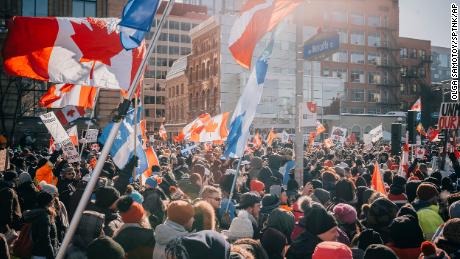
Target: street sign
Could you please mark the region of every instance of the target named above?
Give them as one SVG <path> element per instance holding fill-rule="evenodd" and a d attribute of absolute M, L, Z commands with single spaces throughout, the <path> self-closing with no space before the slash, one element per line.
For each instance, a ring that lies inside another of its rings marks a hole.
<path fill-rule="evenodd" d="M 339 35 L 335 32 L 323 32 L 325 33 L 320 33 L 314 36 L 308 40 L 304 43 L 304 60 L 311 60 L 320 59 L 325 56 L 334 53 L 340 46 L 340 39 Z"/>

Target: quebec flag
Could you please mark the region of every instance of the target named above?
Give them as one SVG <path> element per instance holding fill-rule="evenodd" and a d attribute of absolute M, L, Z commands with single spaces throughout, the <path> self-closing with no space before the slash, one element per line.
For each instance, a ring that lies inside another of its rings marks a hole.
<path fill-rule="evenodd" d="M 122 122 L 119 130 L 114 140 L 113 144 L 111 148 L 110 153 L 115 164 L 118 168 L 123 169 L 131 158 L 134 156 L 134 109 L 131 109 L 128 113 L 126 117 Z M 140 127 L 139 126 L 137 131 L 136 150 L 136 154 L 139 159 L 138 167 L 135 169 L 138 175 L 142 174 L 148 167 L 147 158 L 142 146 L 142 142 L 141 133 Z M 105 143 L 113 125 L 113 123 L 109 123 L 103 130 L 101 136 L 99 137 L 99 141 L 102 145 Z"/>
<path fill-rule="evenodd" d="M 257 61 L 255 66 L 252 71 L 246 86 L 236 106 L 231 120 L 229 132 L 226 143 L 226 149 L 224 153 L 224 157 L 237 158 L 242 157 L 243 155 L 246 144 L 249 137 L 249 129 L 255 116 L 257 106 L 261 99 L 264 83 L 268 68 L 268 61 L 272 53 L 274 43 L 273 34 L 267 46 Z"/>

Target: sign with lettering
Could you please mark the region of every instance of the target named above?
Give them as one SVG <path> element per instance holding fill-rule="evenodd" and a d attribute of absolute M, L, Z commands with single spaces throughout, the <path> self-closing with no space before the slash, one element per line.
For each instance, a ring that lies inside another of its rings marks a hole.
<path fill-rule="evenodd" d="M 460 120 L 460 103 L 454 103 L 448 102 L 450 103 L 442 103 L 440 109 L 438 123 L 438 130 L 445 129 L 457 129 L 459 128 Z"/>
<path fill-rule="evenodd" d="M 309 40 L 304 43 L 304 60 L 311 60 L 320 59 L 335 52 L 340 46 L 340 38 L 338 34 L 334 32 L 327 32 L 323 33 L 320 33 L 314 36 Z"/>
<path fill-rule="evenodd" d="M 86 132 L 85 138 L 87 142 L 88 143 L 92 143 L 97 142 L 98 130 L 99 129 L 88 129 Z"/>

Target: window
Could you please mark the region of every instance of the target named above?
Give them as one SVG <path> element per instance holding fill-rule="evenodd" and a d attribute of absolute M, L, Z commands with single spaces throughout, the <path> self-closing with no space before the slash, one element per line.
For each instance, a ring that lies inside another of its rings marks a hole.
<path fill-rule="evenodd" d="M 419 58 L 421 59 L 425 59 L 426 57 L 426 51 L 422 49 L 421 48 L 418 52 Z"/>
<path fill-rule="evenodd" d="M 449 67 L 449 59 L 448 55 L 444 54 L 439 54 L 437 59 L 439 63 L 439 66 L 444 67 Z"/>
<path fill-rule="evenodd" d="M 180 23 L 176 21 L 169 21 L 169 28 L 172 29 L 179 30 L 180 28 Z"/>
<path fill-rule="evenodd" d="M 168 41 L 168 34 L 166 33 L 161 33 L 159 39 L 161 41 Z"/>
<path fill-rule="evenodd" d="M 179 42 L 179 40 L 180 38 L 178 34 L 169 34 L 169 41 L 174 42 Z"/>
<path fill-rule="evenodd" d="M 181 84 L 181 94 L 184 94 L 184 84 Z"/>
<path fill-rule="evenodd" d="M 368 36 L 368 46 L 375 46 L 375 47 L 379 46 L 380 40 L 381 42 L 380 38 L 380 34 L 376 33 L 369 33 Z"/>
<path fill-rule="evenodd" d="M 355 114 L 363 114 L 364 112 L 364 108 L 354 107 L 356 108 L 351 108 L 350 111 L 350 113 Z M 360 133 L 359 131 L 353 131 L 351 132 L 355 133 L 356 136 L 359 137 Z M 352 129 L 356 130 L 355 127 Z"/>
<path fill-rule="evenodd" d="M 406 66 L 404 66 L 400 68 L 400 72 L 401 76 L 407 76 L 408 72 L 408 67 Z"/>
<path fill-rule="evenodd" d="M 415 58 L 413 59 L 417 58 L 417 50 L 415 49 L 409 49 L 409 57 L 411 58 Z"/>
<path fill-rule="evenodd" d="M 159 66 L 168 66 L 168 60 L 164 58 L 157 58 L 156 61 L 156 65 Z"/>
<path fill-rule="evenodd" d="M 48 0 L 23 0 L 22 3 L 22 16 L 48 16 Z"/>
<path fill-rule="evenodd" d="M 408 56 L 407 48 L 401 48 L 400 51 L 400 58 L 407 58 Z"/>
<path fill-rule="evenodd" d="M 376 72 L 368 72 L 368 83 L 371 84 L 379 84 L 381 82 L 381 78 L 380 73 Z"/>
<path fill-rule="evenodd" d="M 348 34 L 346 30 L 337 30 L 337 31 L 339 35 L 340 43 L 348 43 Z"/>
<path fill-rule="evenodd" d="M 329 68 L 323 68 L 322 71 L 322 76 L 327 77 L 329 77 Z"/>
<path fill-rule="evenodd" d="M 174 46 L 170 46 L 169 49 L 169 54 L 173 54 L 178 55 L 179 53 L 179 47 Z"/>
<path fill-rule="evenodd" d="M 362 32 L 352 32 L 351 35 L 351 42 L 349 43 L 356 45 L 364 45 L 364 33 Z"/>
<path fill-rule="evenodd" d="M 180 29 L 183 31 L 188 31 L 192 28 L 191 27 L 190 23 L 181 22 L 180 25 Z"/>
<path fill-rule="evenodd" d="M 336 62 L 340 62 L 347 63 L 348 61 L 348 55 L 347 51 L 341 50 L 342 51 L 335 52 L 332 56 L 332 61 Z"/>
<path fill-rule="evenodd" d="M 191 53 L 191 49 L 187 47 L 182 47 L 180 50 L 180 55 L 187 55 Z"/>
<path fill-rule="evenodd" d="M 380 64 L 380 56 L 376 53 L 367 53 L 367 63 L 370 64 L 376 65 Z"/>
<path fill-rule="evenodd" d="M 370 107 L 368 108 L 367 109 L 367 113 L 370 114 L 379 114 L 379 109 L 376 107 Z M 369 131 L 372 129 L 369 129 L 369 125 L 367 128 L 366 126 L 366 130 L 369 130 L 366 133 L 366 134 L 370 132 Z"/>
<path fill-rule="evenodd" d="M 379 27 L 380 25 L 380 16 L 368 16 L 368 17 L 367 21 L 369 26 L 374 27 Z"/>
<path fill-rule="evenodd" d="M 362 102 L 366 99 L 364 98 L 365 96 L 364 89 L 351 89 L 351 100 L 354 101 Z"/>
<path fill-rule="evenodd" d="M 352 52 L 350 58 L 350 62 L 353 63 L 360 64 L 364 64 L 364 53 L 362 52 Z"/>
<path fill-rule="evenodd" d="M 95 17 L 96 15 L 96 0 L 73 0 L 72 5 L 72 16 L 77 17 Z"/>
<path fill-rule="evenodd" d="M 179 85 L 177 85 L 175 89 L 176 89 L 176 96 L 179 95 Z"/>
<path fill-rule="evenodd" d="M 350 22 L 351 24 L 360 25 L 364 25 L 364 16 L 359 14 L 350 14 Z"/>
<path fill-rule="evenodd" d="M 331 70 L 332 74 L 332 77 L 340 78 L 341 79 L 345 82 L 347 82 L 347 69 L 337 68 L 339 69 L 333 69 Z"/>
<path fill-rule="evenodd" d="M 166 77 L 167 71 L 156 71 L 155 76 L 155 78 L 160 79 L 165 79 Z"/>
<path fill-rule="evenodd" d="M 157 53 L 166 54 L 168 53 L 168 48 L 167 46 L 159 45 L 157 47 Z"/>
<path fill-rule="evenodd" d="M 351 70 L 351 75 L 350 79 L 351 79 L 350 81 L 354 83 L 365 83 L 364 76 L 364 72 L 359 70 L 353 70 L 352 72 Z"/>
<path fill-rule="evenodd" d="M 425 67 L 422 67 L 418 68 L 418 75 L 421 77 L 425 77 L 426 76 L 425 71 Z"/>
<path fill-rule="evenodd" d="M 180 36 L 181 38 L 181 42 L 184 43 L 189 43 L 191 42 L 190 37 L 191 36 L 186 35 L 182 35 Z"/>
<path fill-rule="evenodd" d="M 346 13 L 338 11 L 335 11 L 331 13 L 332 20 L 338 22 L 347 22 L 347 17 Z"/>

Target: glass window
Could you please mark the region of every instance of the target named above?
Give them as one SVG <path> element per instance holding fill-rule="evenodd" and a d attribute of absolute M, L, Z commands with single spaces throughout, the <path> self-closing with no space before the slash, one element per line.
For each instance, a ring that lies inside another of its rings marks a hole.
<path fill-rule="evenodd" d="M 400 72 L 401 76 L 406 76 L 408 72 L 408 67 L 406 66 L 404 66 L 400 68 Z"/>
<path fill-rule="evenodd" d="M 166 33 L 161 33 L 159 39 L 161 41 L 168 41 L 168 34 Z"/>
<path fill-rule="evenodd" d="M 417 58 L 417 50 L 415 49 L 409 49 L 409 57 L 412 58 Z"/>
<path fill-rule="evenodd" d="M 373 103 L 379 102 L 380 98 L 380 93 L 379 93 L 376 91 L 369 90 L 368 92 L 367 90 L 367 101 Z"/>
<path fill-rule="evenodd" d="M 368 17 L 367 21 L 369 26 L 374 27 L 379 27 L 380 25 L 380 16 L 368 16 Z"/>
<path fill-rule="evenodd" d="M 352 52 L 350 58 L 350 62 L 353 63 L 360 64 L 364 64 L 364 53 L 362 52 Z"/>
<path fill-rule="evenodd" d="M 346 12 L 337 11 L 333 11 L 331 14 L 332 20 L 338 22 L 347 22 L 347 16 Z"/>
<path fill-rule="evenodd" d="M 364 76 L 364 72 L 359 70 L 353 70 L 351 71 L 350 82 L 357 83 L 365 83 Z"/>
<path fill-rule="evenodd" d="M 156 63 L 157 66 L 167 66 L 168 64 L 168 60 L 164 58 L 157 58 Z"/>
<path fill-rule="evenodd" d="M 348 43 L 348 34 L 346 30 L 337 30 L 338 34 L 339 34 L 340 42 L 341 43 Z"/>
<path fill-rule="evenodd" d="M 182 35 L 180 36 L 181 38 L 181 42 L 184 43 L 188 43 L 192 42 L 190 40 L 190 36 L 186 35 Z"/>
<path fill-rule="evenodd" d="M 329 77 L 330 73 L 329 72 L 329 68 L 327 68 L 323 67 L 322 72 L 322 76 L 327 77 Z"/>
<path fill-rule="evenodd" d="M 370 64 L 376 65 L 380 64 L 380 58 L 379 54 L 375 53 L 369 53 L 368 51 L 367 56 L 367 63 Z"/>
<path fill-rule="evenodd" d="M 422 67 L 418 68 L 418 75 L 421 77 L 425 77 L 426 73 L 425 75 L 425 67 Z"/>
<path fill-rule="evenodd" d="M 347 69 L 343 69 L 339 68 L 337 69 L 332 69 L 331 71 L 332 73 L 332 77 L 340 78 L 341 79 L 345 82 L 347 82 Z"/>
<path fill-rule="evenodd" d="M 169 28 L 172 29 L 179 30 L 180 28 L 180 23 L 176 21 L 169 21 Z"/>
<path fill-rule="evenodd" d="M 400 58 L 407 58 L 408 56 L 407 48 L 401 48 L 400 51 Z"/>
<path fill-rule="evenodd" d="M 381 82 L 381 78 L 380 73 L 376 72 L 368 72 L 368 83 L 371 84 L 377 84 Z"/>
<path fill-rule="evenodd" d="M 169 41 L 174 42 L 179 42 L 179 35 L 177 34 L 169 34 Z"/>
<path fill-rule="evenodd" d="M 366 99 L 364 98 L 365 96 L 364 89 L 351 89 L 351 100 L 353 101 L 357 101 L 362 102 Z"/>
<path fill-rule="evenodd" d="M 368 46 L 375 46 L 375 47 L 379 46 L 380 40 L 381 42 L 380 38 L 380 34 L 376 33 L 375 34 L 373 33 L 369 33 L 368 36 Z"/>
<path fill-rule="evenodd" d="M 169 49 L 169 54 L 174 54 L 178 55 L 180 53 L 179 51 L 179 47 L 174 46 L 170 46 Z"/>
<path fill-rule="evenodd" d="M 439 66 L 444 67 L 449 67 L 449 59 L 448 55 L 443 54 L 439 54 L 438 57 Z"/>
<path fill-rule="evenodd" d="M 158 45 L 157 48 L 157 53 L 166 54 L 168 53 L 168 46 L 160 45 Z"/>
<path fill-rule="evenodd" d="M 419 58 L 421 59 L 425 59 L 426 55 L 426 51 L 422 49 L 421 48 L 418 52 Z"/>
<path fill-rule="evenodd" d="M 184 84 L 181 84 L 181 94 L 184 94 Z"/>
<path fill-rule="evenodd" d="M 95 17 L 96 15 L 96 0 L 73 0 L 72 3 L 72 16 L 77 17 Z"/>
<path fill-rule="evenodd" d="M 48 16 L 48 0 L 23 0 L 22 3 L 22 16 Z"/>
<path fill-rule="evenodd" d="M 350 43 L 356 45 L 364 45 L 364 33 L 362 32 L 352 32 L 351 34 Z"/>
<path fill-rule="evenodd" d="M 347 63 L 348 61 L 348 55 L 347 51 L 341 50 L 342 51 L 335 52 L 332 56 L 332 61 L 336 62 L 340 62 Z"/>
<path fill-rule="evenodd" d="M 351 24 L 360 25 L 364 25 L 364 16 L 359 14 L 350 14 L 350 22 Z"/>
<path fill-rule="evenodd" d="M 191 49 L 187 47 L 181 47 L 180 51 L 180 55 L 187 55 L 191 53 Z"/>
<path fill-rule="evenodd" d="M 355 114 L 363 114 L 364 112 L 364 108 L 355 107 L 350 109 L 350 113 Z M 354 128 L 355 131 L 352 132 L 355 133 L 356 136 L 359 136 L 360 134 L 360 132 L 355 130 L 358 130 Z"/>
<path fill-rule="evenodd" d="M 188 31 L 192 28 L 191 27 L 190 23 L 182 22 L 181 21 L 180 26 L 181 30 L 184 31 Z"/>

